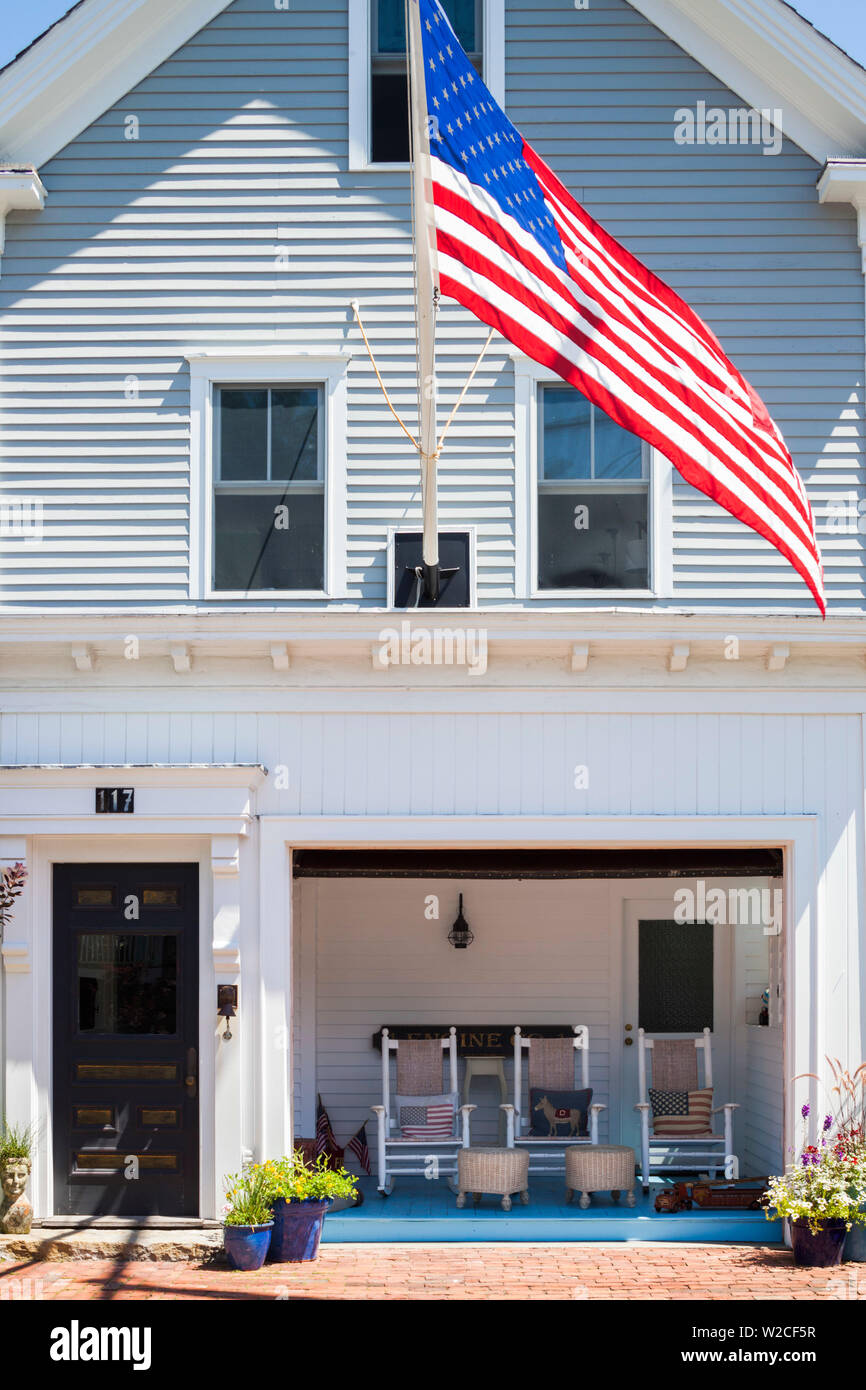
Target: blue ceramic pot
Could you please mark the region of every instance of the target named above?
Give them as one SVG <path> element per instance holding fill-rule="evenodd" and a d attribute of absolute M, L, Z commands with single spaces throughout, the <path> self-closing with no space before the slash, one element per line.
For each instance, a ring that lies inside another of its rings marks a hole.
<path fill-rule="evenodd" d="M 272 1237 L 273 1222 L 261 1225 L 251 1226 L 225 1225 L 224 1230 L 224 1246 L 229 1262 L 234 1269 L 247 1271 L 260 1269 L 264 1263 Z"/>
<path fill-rule="evenodd" d="M 845 1223 L 841 1221 L 825 1221 L 814 1235 L 811 1231 L 806 1221 L 798 1220 L 791 1223 L 792 1245 L 795 1265 L 820 1268 L 836 1266 L 841 1263 L 847 1235 Z"/>
<path fill-rule="evenodd" d="M 310 1261 L 317 1259 L 325 1214 L 331 1203 L 331 1199 L 319 1199 L 289 1202 L 281 1198 L 275 1201 L 273 1209 L 274 1223 L 273 1235 L 267 1259 L 271 1263 L 281 1263 Z"/>
<path fill-rule="evenodd" d="M 846 1261 L 866 1263 L 866 1226 L 857 1224 L 852 1226 L 845 1243 L 844 1257 Z"/>

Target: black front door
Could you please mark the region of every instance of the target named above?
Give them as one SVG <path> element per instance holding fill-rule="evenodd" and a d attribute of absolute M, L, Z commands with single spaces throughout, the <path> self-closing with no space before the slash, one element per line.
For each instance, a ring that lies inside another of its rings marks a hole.
<path fill-rule="evenodd" d="M 56 865 L 54 875 L 54 1102 L 55 1211 L 58 1215 L 187 1216 L 198 1215 L 198 865 L 191 864 Z"/>

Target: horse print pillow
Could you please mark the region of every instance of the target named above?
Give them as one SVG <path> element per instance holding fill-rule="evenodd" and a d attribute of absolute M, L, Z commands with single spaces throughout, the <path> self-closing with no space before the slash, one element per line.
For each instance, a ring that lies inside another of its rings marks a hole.
<path fill-rule="evenodd" d="M 531 1127 L 529 1133 L 531 1137 L 561 1138 L 588 1137 L 588 1115 L 593 1092 L 591 1088 L 572 1091 L 532 1088 L 530 1092 L 530 1111 Z"/>

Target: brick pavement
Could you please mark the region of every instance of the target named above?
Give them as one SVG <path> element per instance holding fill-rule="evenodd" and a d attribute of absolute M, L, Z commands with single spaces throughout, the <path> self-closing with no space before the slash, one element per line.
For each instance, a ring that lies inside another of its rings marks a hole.
<path fill-rule="evenodd" d="M 833 1270 L 796 1269 L 789 1251 L 776 1247 L 657 1244 L 483 1244 L 395 1245 L 323 1245 L 318 1262 L 301 1266 L 267 1266 L 262 1271 L 246 1273 L 174 1262 L 111 1260 L 0 1263 L 0 1300 L 26 1298 L 49 1300 L 249 1300 L 253 1299 L 380 1300 L 709 1300 L 866 1300 L 866 1265 L 849 1265 Z"/>

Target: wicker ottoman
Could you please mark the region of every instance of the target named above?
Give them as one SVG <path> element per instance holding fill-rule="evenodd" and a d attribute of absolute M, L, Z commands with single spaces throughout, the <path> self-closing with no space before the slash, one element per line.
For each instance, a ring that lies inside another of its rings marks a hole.
<path fill-rule="evenodd" d="M 482 1194 L 487 1193 L 501 1196 L 502 1210 L 508 1211 L 512 1208 L 511 1194 L 519 1192 L 521 1204 L 529 1203 L 528 1182 L 529 1156 L 528 1151 L 501 1147 L 460 1148 L 458 1158 L 458 1184 L 457 1207 L 465 1207 L 466 1197 L 471 1192 L 475 1206 L 479 1203 Z"/>
<path fill-rule="evenodd" d="M 631 1147 L 586 1145 L 569 1147 L 566 1151 L 566 1201 L 571 1203 L 574 1191 L 581 1191 L 580 1206 L 583 1210 L 590 1206 L 590 1193 L 600 1191 L 610 1191 L 613 1202 L 618 1202 L 622 1190 L 626 1190 L 626 1202 L 629 1207 L 635 1206 L 635 1154 Z"/>

